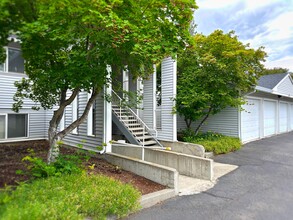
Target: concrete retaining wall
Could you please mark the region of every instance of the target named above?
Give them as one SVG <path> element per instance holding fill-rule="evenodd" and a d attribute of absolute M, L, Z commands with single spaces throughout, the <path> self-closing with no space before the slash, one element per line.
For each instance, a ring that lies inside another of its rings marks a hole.
<path fill-rule="evenodd" d="M 145 161 L 146 161 L 162 165 L 169 167 L 175 168 L 179 173 L 180 174 L 196 178 L 198 178 L 206 180 L 212 180 L 213 176 L 213 160 L 208 159 L 195 156 L 169 151 L 159 150 L 145 149 Z"/>
<path fill-rule="evenodd" d="M 208 180 L 212 180 L 213 176 L 213 160 L 181 153 L 174 152 L 170 151 L 162 150 L 149 149 L 145 148 L 145 156 L 144 160 L 153 163 L 158 164 L 176 169 L 180 174 L 192 177 Z M 125 146 L 112 145 L 112 152 L 118 154 L 124 155 L 128 157 L 134 158 L 141 159 L 142 151 L 142 147 L 132 146 Z"/>
<path fill-rule="evenodd" d="M 105 155 L 105 159 L 112 164 L 116 165 L 120 167 L 125 170 L 132 172 L 138 175 L 142 176 L 155 182 L 169 187 L 174 189 L 177 194 L 178 192 L 178 181 L 179 175 L 177 171 L 175 169 L 168 167 L 141 160 L 120 155 L 113 153 L 108 153 L 106 154 Z"/>
<path fill-rule="evenodd" d="M 165 147 L 169 147 L 175 152 L 186 154 L 194 156 L 203 157 L 205 156 L 205 150 L 203 146 L 201 145 L 190 143 L 185 142 L 181 142 L 177 141 L 177 142 L 164 141 L 160 141 L 163 146 Z"/>

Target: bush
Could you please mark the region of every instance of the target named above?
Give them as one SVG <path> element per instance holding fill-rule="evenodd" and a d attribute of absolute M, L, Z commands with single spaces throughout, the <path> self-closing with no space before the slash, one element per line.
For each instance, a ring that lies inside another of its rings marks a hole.
<path fill-rule="evenodd" d="M 119 217 L 125 216 L 130 212 L 137 210 L 139 207 L 138 200 L 140 196 L 139 192 L 129 185 L 125 185 L 115 180 L 102 176 L 88 175 L 84 173 L 79 175 L 64 175 L 60 177 L 55 176 L 44 179 L 39 179 L 34 181 L 30 184 L 22 184 L 14 191 L 7 189 L 0 193 L 0 219 L 10 220 L 25 219 L 84 219 L 87 217 L 94 219 L 105 219 L 107 215 L 116 215 Z"/>
<path fill-rule="evenodd" d="M 213 152 L 216 154 L 223 154 L 240 149 L 241 147 L 241 142 L 239 138 L 226 136 L 218 133 L 209 132 L 205 133 L 201 133 L 197 135 L 193 132 L 189 130 L 190 131 L 185 131 L 183 134 L 183 141 L 202 145 L 208 153 L 209 152 Z"/>
<path fill-rule="evenodd" d="M 78 151 L 76 155 L 64 155 L 60 154 L 54 163 L 48 164 L 44 162 L 42 158 L 36 157 L 34 151 L 30 150 L 30 155 L 25 157 L 22 159 L 26 164 L 28 171 L 27 173 L 32 176 L 36 178 L 44 178 L 52 176 L 60 176 L 64 174 L 77 174 L 81 173 L 84 169 L 83 170 L 82 164 L 83 160 L 88 160 L 90 157 L 84 153 Z M 21 174 L 26 172 L 18 170 L 16 173 Z"/>

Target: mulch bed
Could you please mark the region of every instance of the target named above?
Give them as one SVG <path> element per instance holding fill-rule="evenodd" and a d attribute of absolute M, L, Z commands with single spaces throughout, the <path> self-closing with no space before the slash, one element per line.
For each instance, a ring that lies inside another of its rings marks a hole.
<path fill-rule="evenodd" d="M 26 165 L 22 162 L 22 158 L 30 154 L 28 149 L 33 149 L 36 155 L 37 156 L 46 159 L 49 147 L 47 141 L 41 140 L 36 141 L 31 141 L 11 143 L 4 143 L 0 144 L 0 188 L 10 185 L 15 186 L 20 182 L 29 180 L 31 177 L 27 175 L 22 175 L 16 174 L 16 170 L 26 170 Z M 140 191 L 143 195 L 146 194 L 164 189 L 167 188 L 166 187 L 130 172 L 120 169 L 117 167 L 100 158 L 93 157 L 87 162 L 86 166 L 90 165 L 95 164 L 94 169 L 88 171 L 94 174 L 102 174 L 118 180 L 124 183 L 128 183 L 132 185 Z M 69 148 L 61 147 L 61 154 L 74 154 L 77 150 L 74 148 Z"/>

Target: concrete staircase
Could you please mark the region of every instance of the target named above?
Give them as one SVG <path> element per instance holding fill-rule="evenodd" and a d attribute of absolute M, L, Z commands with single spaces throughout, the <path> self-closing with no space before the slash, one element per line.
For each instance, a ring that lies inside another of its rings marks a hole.
<path fill-rule="evenodd" d="M 146 147 L 163 147 L 157 139 L 154 133 L 136 114 L 125 104 L 125 100 L 123 100 L 112 90 L 112 115 L 113 121 L 119 129 L 128 140 L 132 144 L 140 145 Z"/>

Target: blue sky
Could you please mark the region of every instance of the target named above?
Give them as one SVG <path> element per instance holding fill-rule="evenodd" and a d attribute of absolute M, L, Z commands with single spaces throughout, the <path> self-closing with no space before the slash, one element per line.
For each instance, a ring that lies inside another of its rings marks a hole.
<path fill-rule="evenodd" d="M 287 68 L 293 73 L 293 0 L 195 0 L 199 8 L 195 13 L 195 23 L 198 25 L 196 29 L 197 33 L 209 34 L 216 29 L 221 29 L 226 33 L 231 30 L 235 30 L 236 34 L 243 43 L 250 43 L 251 47 L 256 48 L 263 46 L 268 54 L 265 64 L 266 68 L 280 67 Z"/>

